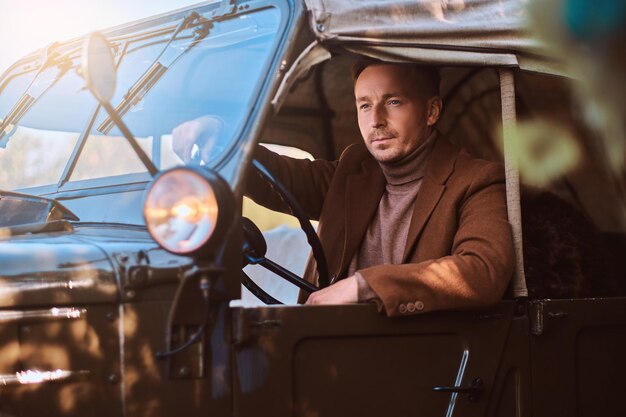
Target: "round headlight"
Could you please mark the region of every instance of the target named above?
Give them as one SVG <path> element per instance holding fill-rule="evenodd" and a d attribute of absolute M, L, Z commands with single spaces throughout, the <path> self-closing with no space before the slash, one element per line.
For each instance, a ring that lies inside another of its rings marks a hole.
<path fill-rule="evenodd" d="M 144 205 L 144 216 L 147 227 L 151 235 L 164 249 L 177 254 L 187 255 L 204 249 L 218 228 L 222 228 L 227 225 L 221 225 L 231 213 L 221 213 L 225 211 L 233 211 L 228 207 L 224 207 L 228 187 L 218 176 L 207 170 L 200 168 L 175 168 L 159 175 L 153 183 L 147 193 Z"/>

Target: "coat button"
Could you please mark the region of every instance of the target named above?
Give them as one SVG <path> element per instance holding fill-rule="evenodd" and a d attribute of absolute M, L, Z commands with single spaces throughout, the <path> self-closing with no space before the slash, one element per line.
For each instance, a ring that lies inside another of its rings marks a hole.
<path fill-rule="evenodd" d="M 407 304 L 407 308 L 408 312 L 412 312 L 411 313 L 415 312 L 416 308 L 415 304 L 410 302 L 408 303 Z"/>
<path fill-rule="evenodd" d="M 414 304 L 416 310 L 421 311 L 424 309 L 424 304 L 423 302 L 418 300 Z"/>
<path fill-rule="evenodd" d="M 407 306 L 404 304 L 400 304 L 399 307 L 399 312 L 403 314 L 406 313 L 407 309 Z"/>

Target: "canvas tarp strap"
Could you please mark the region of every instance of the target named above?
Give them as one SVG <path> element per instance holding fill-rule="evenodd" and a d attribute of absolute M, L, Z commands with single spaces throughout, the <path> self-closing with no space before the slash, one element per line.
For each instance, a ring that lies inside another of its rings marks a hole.
<path fill-rule="evenodd" d="M 511 226 L 516 260 L 512 289 L 514 297 L 524 297 L 528 296 L 525 277 L 524 268 L 522 224 L 520 201 L 519 173 L 517 155 L 514 151 L 515 147 L 511 142 L 511 132 L 516 123 L 514 72 L 510 69 L 499 69 L 500 81 L 503 128 L 504 154 L 506 180 L 506 190 L 508 217 Z"/>
<path fill-rule="evenodd" d="M 507 66 L 518 67 L 518 60 L 515 54 L 495 53 L 488 53 L 472 51 L 446 50 L 415 47 L 397 46 L 384 46 L 368 44 L 347 44 L 342 47 L 348 51 L 380 60 L 388 62 L 413 62 L 446 66 Z"/>

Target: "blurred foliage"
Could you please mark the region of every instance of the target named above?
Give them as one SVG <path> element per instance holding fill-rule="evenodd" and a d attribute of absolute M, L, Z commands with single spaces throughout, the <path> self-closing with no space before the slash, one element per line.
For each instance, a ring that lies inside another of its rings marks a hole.
<path fill-rule="evenodd" d="M 580 102 L 583 107 L 587 124 L 601 135 L 608 164 L 620 186 L 621 190 L 625 191 L 626 163 L 626 85 L 624 78 L 626 68 L 626 0 L 532 0 L 529 4 L 529 13 L 531 29 L 554 57 L 564 62 L 569 75 L 580 81 L 575 87 Z"/>
<path fill-rule="evenodd" d="M 32 187 L 56 183 L 60 177 L 78 137 L 78 133 L 64 132 L 55 132 L 18 127 L 14 135 L 10 137 L 5 148 L 0 148 L 0 189 L 9 190 Z"/>
<path fill-rule="evenodd" d="M 70 180 L 74 181 L 128 174 L 146 172 L 145 167 L 126 139 L 122 136 L 90 135 L 87 140 L 72 174 Z M 152 156 L 152 137 L 136 137 L 138 144 L 148 156 Z"/>
<path fill-rule="evenodd" d="M 546 188 L 553 182 L 578 166 L 581 158 L 581 149 L 570 131 L 565 127 L 544 119 L 534 119 L 525 122 L 521 122 L 506 135 L 512 153 L 518 156 L 519 170 L 524 183 L 535 187 Z"/>
<path fill-rule="evenodd" d="M 247 197 L 244 196 L 242 212 L 243 216 L 251 219 L 258 226 L 261 231 L 267 231 L 282 225 L 286 225 L 293 228 L 299 227 L 299 224 L 296 218 L 290 215 L 285 214 L 273 211 L 259 205 Z"/>

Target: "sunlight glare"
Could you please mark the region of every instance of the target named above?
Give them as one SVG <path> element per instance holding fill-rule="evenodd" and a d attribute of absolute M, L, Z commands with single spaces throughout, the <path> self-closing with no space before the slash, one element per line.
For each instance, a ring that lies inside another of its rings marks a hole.
<path fill-rule="evenodd" d="M 46 0 L 0 0 L 0 9 L 0 72 L 4 71 L 15 61 L 38 49 L 57 41 L 65 41 L 99 30 L 198 3 L 200 1 L 186 0 L 154 0 L 150 2 L 130 2 L 122 0 L 111 0 L 106 2 L 91 0 L 57 0 L 53 2 Z"/>

